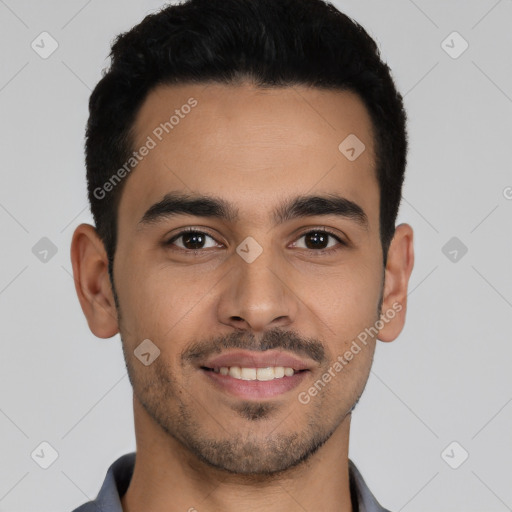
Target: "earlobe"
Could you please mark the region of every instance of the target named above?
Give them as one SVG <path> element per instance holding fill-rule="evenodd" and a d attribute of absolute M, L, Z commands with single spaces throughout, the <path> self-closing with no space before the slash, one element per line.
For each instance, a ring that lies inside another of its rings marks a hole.
<path fill-rule="evenodd" d="M 71 258 L 76 292 L 90 329 L 99 338 L 109 338 L 113 336 L 119 331 L 117 313 L 108 272 L 108 258 L 103 244 L 94 227 L 88 224 L 81 224 L 75 229 L 71 244 Z"/>
<path fill-rule="evenodd" d="M 378 339 L 382 341 L 389 342 L 397 338 L 403 328 L 405 322 L 407 303 L 407 295 L 409 279 L 414 265 L 413 230 L 408 224 L 402 224 L 396 227 L 395 233 L 389 248 L 385 272 L 385 277 L 383 301 L 382 305 L 381 320 L 384 325 L 379 332 Z"/>

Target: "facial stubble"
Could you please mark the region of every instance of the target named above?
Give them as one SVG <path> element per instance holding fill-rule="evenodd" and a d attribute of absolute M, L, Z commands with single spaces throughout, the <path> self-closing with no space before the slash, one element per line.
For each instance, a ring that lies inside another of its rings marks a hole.
<path fill-rule="evenodd" d="M 325 444 L 342 422 L 346 420 L 359 401 L 367 381 L 367 374 L 359 392 L 352 401 L 351 408 L 326 410 L 325 401 L 317 396 L 308 409 L 297 401 L 288 415 L 265 435 L 243 435 L 230 429 L 232 423 L 226 415 L 220 417 L 212 412 L 175 379 L 171 368 L 166 365 L 164 357 L 158 357 L 150 366 L 143 366 L 128 348 L 133 345 L 123 337 L 122 315 L 115 287 L 112 287 L 118 314 L 119 329 L 126 366 L 135 397 L 155 424 L 206 465 L 229 473 L 249 476 L 272 477 L 296 467 L 305 462 Z M 272 421 L 279 413 L 280 406 L 275 403 L 239 400 L 230 409 L 251 427 L 247 431 L 260 432 L 263 423 Z M 281 423 L 287 426 L 287 419 L 298 412 L 306 417 L 302 420 L 303 428 L 299 431 L 280 431 Z M 287 331 L 272 331 L 273 339 L 277 333 L 286 348 L 298 344 L 295 333 L 289 340 Z M 220 435 L 213 435 L 196 417 L 203 413 Z M 382 290 L 377 312 L 380 317 L 382 303 Z M 329 360 L 325 359 L 323 366 L 328 367 Z M 324 399 L 329 393 L 324 389 Z M 264 337 L 261 343 L 264 349 L 265 341 Z M 199 407 L 199 412 L 193 413 Z"/>

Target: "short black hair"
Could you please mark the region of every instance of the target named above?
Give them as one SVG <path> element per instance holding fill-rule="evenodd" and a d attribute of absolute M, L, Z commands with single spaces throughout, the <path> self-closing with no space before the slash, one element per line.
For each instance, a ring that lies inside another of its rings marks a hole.
<path fill-rule="evenodd" d="M 133 151 L 133 126 L 137 114 L 148 93 L 158 85 L 213 82 L 230 85 L 245 79 L 261 87 L 288 87 L 302 85 L 325 89 L 355 92 L 360 97 L 371 116 L 374 138 L 376 171 L 380 190 L 380 232 L 385 264 L 388 248 L 394 233 L 406 165 L 407 145 L 406 115 L 402 97 L 396 88 L 389 67 L 381 59 L 378 47 L 362 26 L 324 0 L 188 0 L 180 4 L 166 6 L 114 40 L 110 53 L 111 63 L 91 95 L 85 145 L 88 193 L 97 232 L 104 244 L 109 263 L 109 274 L 113 284 L 113 263 L 117 239 L 117 214 L 121 195 L 126 178 L 103 197 L 98 192 L 129 159 Z"/>

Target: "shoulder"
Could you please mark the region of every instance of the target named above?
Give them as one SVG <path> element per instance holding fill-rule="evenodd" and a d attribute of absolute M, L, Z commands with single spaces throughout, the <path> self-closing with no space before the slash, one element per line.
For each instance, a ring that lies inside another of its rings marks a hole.
<path fill-rule="evenodd" d="M 71 512 L 122 512 L 121 498 L 128 488 L 133 472 L 136 452 L 132 452 L 119 457 L 108 469 L 104 481 L 98 494 L 95 500 L 90 501 L 81 505 Z"/>
<path fill-rule="evenodd" d="M 390 512 L 389 510 L 382 507 L 376 499 L 368 487 L 362 475 L 353 461 L 349 459 L 349 475 L 351 492 L 354 496 L 354 500 L 357 500 L 358 505 L 355 511 L 362 512 Z"/>

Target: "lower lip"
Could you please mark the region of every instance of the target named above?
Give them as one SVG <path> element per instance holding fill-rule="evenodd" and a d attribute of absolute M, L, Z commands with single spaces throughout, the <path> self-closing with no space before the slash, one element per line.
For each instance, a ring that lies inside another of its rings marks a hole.
<path fill-rule="evenodd" d="M 308 370 L 299 372 L 289 377 L 285 376 L 281 378 L 265 381 L 236 379 L 228 375 L 224 375 L 212 371 L 201 369 L 204 374 L 208 378 L 220 389 L 238 397 L 248 399 L 258 399 L 269 398 L 283 394 L 297 387 L 309 372 Z"/>

